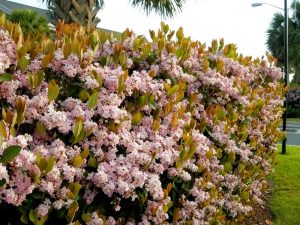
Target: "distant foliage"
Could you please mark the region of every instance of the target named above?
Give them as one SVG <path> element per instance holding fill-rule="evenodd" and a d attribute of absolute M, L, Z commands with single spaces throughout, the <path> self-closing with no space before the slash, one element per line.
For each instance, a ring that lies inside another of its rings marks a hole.
<path fill-rule="evenodd" d="M 50 11 L 53 21 L 55 24 L 60 21 L 64 21 L 66 23 L 74 23 L 85 26 L 95 28 L 100 21 L 100 20 L 97 16 L 100 10 L 104 8 L 105 1 L 103 0 L 41 0 L 46 3 Z M 164 17 L 173 17 L 176 13 L 182 9 L 186 1 L 187 0 L 145 0 L 129 0 L 129 3 L 134 7 L 138 7 L 144 11 L 148 14 L 154 12 Z"/>
<path fill-rule="evenodd" d="M 293 0 L 291 5 L 289 9 L 292 13 L 288 20 L 288 48 L 289 46 L 288 54 L 289 64 L 290 70 L 294 72 L 293 82 L 299 84 L 300 84 L 300 29 L 299 31 L 300 23 L 300 4 L 299 0 Z M 283 66 L 284 62 L 284 17 L 283 13 L 275 13 L 273 17 L 269 27 L 267 31 L 267 44 L 268 48 L 272 54 L 276 57 L 280 66 Z"/>
<path fill-rule="evenodd" d="M 57 36 L 55 40 L 45 38 L 36 44 L 33 36 L 23 40 L 19 27 L 0 17 L 0 102 L 2 110 L 0 125 L 0 204 L 1 224 L 109 224 L 143 224 L 242 224 L 246 215 L 250 216 L 253 204 L 260 204 L 262 195 L 267 188 L 266 176 L 271 170 L 271 162 L 278 142 L 283 135 L 278 128 L 281 122 L 284 85 L 279 81 L 282 76 L 281 70 L 273 66 L 273 59 L 269 56 L 267 62 L 238 55 L 233 44 L 225 45 L 223 40 L 215 41 L 207 48 L 201 43 L 184 36 L 182 28 L 175 32 L 163 23 L 159 32 L 150 31 L 152 41 L 148 41 L 127 30 L 117 39 L 97 30 L 89 32 L 83 27 L 70 26 L 60 23 L 57 27 Z"/>
<path fill-rule="evenodd" d="M 10 21 L 14 23 L 19 23 L 21 27 L 24 34 L 27 35 L 30 33 L 41 35 L 41 34 L 48 35 L 50 34 L 50 30 L 48 26 L 48 22 L 46 18 L 44 16 L 40 15 L 36 12 L 31 10 L 16 10 L 11 13 L 11 14 L 7 16 Z"/>
<path fill-rule="evenodd" d="M 289 87 L 289 89 L 287 93 L 287 100 L 289 107 L 294 108 L 299 108 L 300 110 L 300 86 L 291 86 L 293 87 Z"/>
<path fill-rule="evenodd" d="M 300 117 L 300 86 L 298 85 L 296 86 L 291 86 L 288 88 L 287 97 L 287 111 L 288 117 L 291 117 L 296 118 Z"/>

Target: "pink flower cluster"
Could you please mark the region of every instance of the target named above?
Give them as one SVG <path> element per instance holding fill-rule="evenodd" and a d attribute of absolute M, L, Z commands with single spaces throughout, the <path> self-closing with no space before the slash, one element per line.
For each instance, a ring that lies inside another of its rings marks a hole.
<path fill-rule="evenodd" d="M 123 40 L 108 40 L 94 53 L 89 45 L 82 59 L 74 53 L 64 58 L 63 49 L 58 47 L 53 53 L 54 58 L 45 69 L 41 68 L 42 56 L 35 57 L 23 72 L 16 68 L 13 81 L 0 82 L 1 101 L 9 105 L 8 110 L 14 111 L 16 97 L 21 96 L 25 99 L 27 108 L 24 121 L 16 135 L 10 134 L 4 139 L 0 152 L 0 159 L 6 147 L 17 144 L 22 147 L 20 154 L 12 161 L 6 164 L 0 164 L 0 181 L 5 181 L 0 188 L 0 201 L 19 206 L 36 191 L 43 193 L 47 197 L 39 202 L 36 212 L 40 219 L 54 210 L 69 209 L 76 198 L 72 197 L 72 185 L 80 184 L 79 198 L 87 205 L 97 205 L 100 201 L 111 210 L 98 210 L 88 212 L 89 221 L 85 224 L 115 224 L 122 219 L 128 224 L 182 224 L 186 222 L 194 224 L 208 224 L 218 218 L 222 224 L 227 220 L 236 221 L 251 211 L 251 205 L 258 201 L 265 186 L 265 175 L 271 170 L 270 157 L 273 153 L 280 135 L 277 127 L 282 113 L 283 94 L 279 80 L 282 74 L 277 68 L 252 61 L 243 63 L 242 58 L 230 58 L 222 51 L 212 51 L 204 49 L 196 42 L 189 45 L 189 56 L 183 59 L 167 48 L 180 46 L 180 41 L 170 41 L 159 51 L 155 42 L 151 47 L 148 60 L 143 58 L 143 44 L 138 48 L 133 46 L 138 37 L 130 35 Z M 0 74 L 16 62 L 16 48 L 6 31 L 0 29 Z M 112 61 L 104 64 L 101 60 L 109 55 L 112 60 L 118 46 L 122 46 L 126 57 L 128 77 L 124 76 L 125 72 L 121 65 Z M 32 88 L 24 77 L 40 70 L 44 70 L 46 77 L 37 88 Z M 58 98 L 54 100 L 48 101 L 51 79 L 55 79 L 60 88 Z M 38 155 L 46 162 L 54 158 L 53 168 L 47 173 L 38 159 Z M 78 142 L 74 141 L 79 121 L 83 121 L 82 128 L 84 134 Z M 99 97 L 91 108 L 89 99 L 95 91 Z M 129 215 L 125 218 L 120 217 L 125 211 Z M 88 154 L 83 157 L 84 150 L 88 148 Z M 88 93 L 89 97 L 84 98 L 82 93 Z M 84 65 L 83 60 L 89 61 L 89 65 Z M 62 40 L 56 40 L 59 47 Z M 140 214 L 135 215 L 137 208 Z M 95 75 L 101 78 L 101 83 Z"/>

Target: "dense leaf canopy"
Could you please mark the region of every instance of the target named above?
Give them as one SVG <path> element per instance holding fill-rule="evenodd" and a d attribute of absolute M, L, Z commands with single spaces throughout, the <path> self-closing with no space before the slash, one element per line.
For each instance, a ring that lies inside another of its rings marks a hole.
<path fill-rule="evenodd" d="M 291 6 L 293 12 L 288 22 L 288 29 L 289 59 L 289 65 L 295 73 L 294 81 L 297 83 L 300 83 L 300 1 L 294 1 Z M 276 13 L 273 18 L 271 22 L 270 26 L 267 31 L 267 44 L 268 48 L 274 56 L 278 59 L 279 65 L 283 65 L 284 61 L 284 14 Z"/>
<path fill-rule="evenodd" d="M 15 23 L 19 23 L 25 35 L 27 35 L 31 32 L 33 32 L 37 34 L 49 34 L 50 32 L 47 19 L 44 16 L 40 15 L 36 12 L 29 10 L 14 10 L 9 16 L 8 14 L 8 19 L 13 22 Z"/>

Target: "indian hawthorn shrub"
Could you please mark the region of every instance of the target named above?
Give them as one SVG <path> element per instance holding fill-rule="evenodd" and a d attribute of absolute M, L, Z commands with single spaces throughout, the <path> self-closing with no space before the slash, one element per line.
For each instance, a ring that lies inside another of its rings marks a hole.
<path fill-rule="evenodd" d="M 151 42 L 127 30 L 117 39 L 97 30 L 88 33 L 85 28 L 58 24 L 56 40 L 46 38 L 36 42 L 33 37 L 23 38 L 20 28 L 0 17 L 0 101 L 2 113 L 0 124 L 1 141 L 0 156 L 0 203 L 1 223 L 6 224 L 125 224 L 129 225 L 138 224 L 242 224 L 246 215 L 250 215 L 253 204 L 259 204 L 261 196 L 267 187 L 266 176 L 271 170 L 270 164 L 278 141 L 282 136 L 279 130 L 284 90 L 284 85 L 279 82 L 282 72 L 273 65 L 273 59 L 269 56 L 267 61 L 237 55 L 235 44 L 225 45 L 223 41 L 213 41 L 210 48 L 185 36 L 181 27 L 177 32 L 171 31 L 165 23 L 157 33 L 150 31 Z"/>

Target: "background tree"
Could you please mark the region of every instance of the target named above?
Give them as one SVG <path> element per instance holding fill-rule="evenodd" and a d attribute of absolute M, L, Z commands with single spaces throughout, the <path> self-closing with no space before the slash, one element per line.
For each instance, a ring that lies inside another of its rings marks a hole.
<path fill-rule="evenodd" d="M 46 3 L 50 11 L 54 23 L 57 23 L 58 20 L 64 20 L 65 23 L 69 23 L 73 22 L 82 25 L 86 25 L 89 27 L 95 27 L 101 20 L 96 16 L 100 9 L 104 8 L 104 0 L 42 0 Z M 153 11 L 157 13 L 163 17 L 172 17 L 176 12 L 181 11 L 182 7 L 186 0 L 129 0 L 130 4 L 134 7 L 139 7 L 148 14 Z"/>
<path fill-rule="evenodd" d="M 7 17 L 10 21 L 15 23 L 19 23 L 21 27 L 23 32 L 26 36 L 30 33 L 32 33 L 40 35 L 48 35 L 50 34 L 50 30 L 49 28 L 47 19 L 43 16 L 34 11 L 28 10 L 15 10 L 9 15 L 7 15 Z"/>
<path fill-rule="evenodd" d="M 289 55 L 288 54 L 289 61 L 289 65 L 294 74 L 293 82 L 300 84 L 300 2 L 296 0 L 291 4 L 291 8 L 293 12 L 291 17 L 288 22 L 288 29 Z M 278 59 L 279 66 L 283 66 L 284 62 L 284 14 L 276 13 L 273 18 L 271 22 L 270 26 L 267 31 L 267 44 L 268 48 L 273 55 Z"/>

